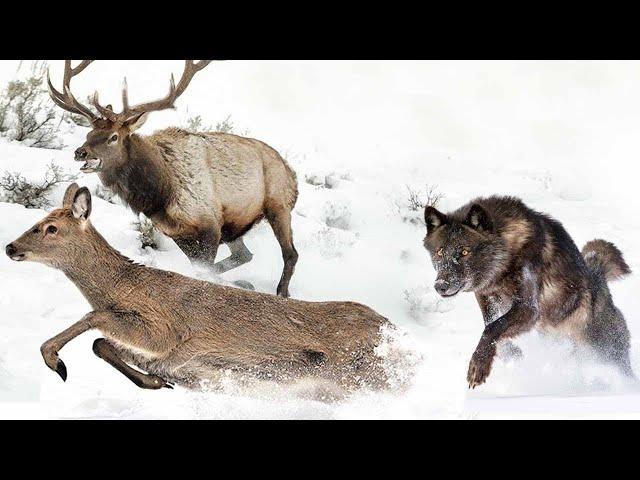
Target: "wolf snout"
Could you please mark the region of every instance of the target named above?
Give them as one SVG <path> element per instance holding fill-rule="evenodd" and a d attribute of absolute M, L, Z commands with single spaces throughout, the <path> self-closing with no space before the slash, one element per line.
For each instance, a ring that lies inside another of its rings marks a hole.
<path fill-rule="evenodd" d="M 447 281 L 442 279 L 440 279 L 435 282 L 434 287 L 438 294 L 444 297 L 453 295 L 458 292 L 459 288 Z"/>

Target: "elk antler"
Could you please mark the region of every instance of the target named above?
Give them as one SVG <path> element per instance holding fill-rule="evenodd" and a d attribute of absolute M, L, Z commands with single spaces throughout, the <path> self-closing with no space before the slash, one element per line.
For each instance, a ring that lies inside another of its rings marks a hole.
<path fill-rule="evenodd" d="M 181 78 L 177 86 L 176 86 L 173 74 L 171 75 L 169 93 L 163 98 L 158 100 L 140 104 L 130 107 L 128 99 L 128 87 L 125 77 L 122 93 L 123 112 L 117 114 L 108 108 L 102 107 L 99 103 L 98 92 L 94 93 L 92 103 L 100 114 L 113 121 L 119 121 L 123 122 L 133 117 L 144 113 L 174 108 L 174 102 L 186 89 L 194 75 L 208 65 L 212 61 L 208 60 L 202 60 L 196 63 L 191 60 L 186 60 L 184 70 Z"/>
<path fill-rule="evenodd" d="M 61 93 L 54 88 L 50 80 L 49 71 L 47 71 L 47 79 L 50 95 L 52 99 L 58 106 L 67 111 L 82 115 L 91 122 L 96 120 L 97 116 L 87 107 L 78 102 L 71 92 L 70 87 L 70 82 L 72 78 L 82 72 L 93 60 L 83 60 L 76 68 L 71 68 L 71 60 L 65 60 L 65 65 L 63 81 L 63 92 Z"/>

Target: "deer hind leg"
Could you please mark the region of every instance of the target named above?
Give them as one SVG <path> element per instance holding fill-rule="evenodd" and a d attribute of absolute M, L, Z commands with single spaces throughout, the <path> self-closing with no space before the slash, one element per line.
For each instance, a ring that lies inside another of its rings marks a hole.
<path fill-rule="evenodd" d="M 274 211 L 267 211 L 267 218 L 281 247 L 284 264 L 284 266 L 280 281 L 277 288 L 277 294 L 284 297 L 289 297 L 289 283 L 295 269 L 298 258 L 298 254 L 293 243 L 291 224 L 291 212 L 287 209 L 283 207 Z"/>
<path fill-rule="evenodd" d="M 172 384 L 155 375 L 149 374 L 145 374 L 131 367 L 121 359 L 118 351 L 109 341 L 103 338 L 98 338 L 93 345 L 93 350 L 94 354 L 108 363 L 139 387 L 145 389 L 173 388 Z"/>
<path fill-rule="evenodd" d="M 241 236 L 240 238 L 228 243 L 227 244 L 232 254 L 227 258 L 214 264 L 214 269 L 215 273 L 221 274 L 245 264 L 251 261 L 253 257 L 253 255 L 246 246 Z"/>

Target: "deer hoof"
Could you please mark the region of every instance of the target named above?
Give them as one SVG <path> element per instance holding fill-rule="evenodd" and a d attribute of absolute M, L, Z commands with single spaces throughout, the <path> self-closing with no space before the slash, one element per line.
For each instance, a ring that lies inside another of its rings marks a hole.
<path fill-rule="evenodd" d="M 65 365 L 63 361 L 59 359 L 58 360 L 56 364 L 55 371 L 62 379 L 62 380 L 66 382 L 67 376 L 67 370 Z"/>

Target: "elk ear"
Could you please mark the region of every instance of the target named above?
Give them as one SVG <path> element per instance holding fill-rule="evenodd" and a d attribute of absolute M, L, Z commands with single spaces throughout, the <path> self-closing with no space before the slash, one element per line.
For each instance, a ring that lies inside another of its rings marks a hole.
<path fill-rule="evenodd" d="M 86 187 L 81 187 L 75 194 L 74 199 L 71 207 L 73 214 L 75 218 L 84 220 L 88 219 L 91 213 L 92 203 L 91 199 L 91 195 L 89 191 Z"/>
<path fill-rule="evenodd" d="M 489 215 L 484 208 L 477 204 L 473 204 L 468 212 L 465 224 L 481 232 L 484 231 L 489 232 L 493 232 L 493 223 Z"/>
<path fill-rule="evenodd" d="M 431 206 L 427 206 L 425 209 L 425 221 L 427 228 L 427 235 L 429 235 L 439 227 L 447 222 L 447 216 Z"/>
<path fill-rule="evenodd" d="M 124 122 L 124 126 L 128 128 L 130 133 L 132 133 L 144 125 L 148 117 L 148 112 L 144 112 L 128 119 Z"/>
<path fill-rule="evenodd" d="M 79 188 L 78 184 L 74 182 L 70 185 L 68 187 L 65 192 L 63 199 L 62 206 L 64 208 L 71 208 L 75 195 Z"/>

